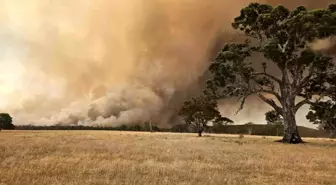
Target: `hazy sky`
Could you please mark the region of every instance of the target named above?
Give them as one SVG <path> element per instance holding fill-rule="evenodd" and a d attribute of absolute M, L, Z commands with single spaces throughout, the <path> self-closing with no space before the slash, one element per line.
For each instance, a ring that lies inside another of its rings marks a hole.
<path fill-rule="evenodd" d="M 97 115 L 93 118 L 100 123 L 121 123 L 142 121 L 153 119 L 163 123 L 167 123 L 183 100 L 198 89 L 196 85 L 213 53 L 212 49 L 219 32 L 223 32 L 227 41 L 235 37 L 230 27 L 230 22 L 249 1 L 245 0 L 238 1 L 220 0 L 207 1 L 201 0 L 183 0 L 179 1 L 163 0 L 130 0 L 126 1 L 114 0 L 59 0 L 55 1 L 35 0 L 0 0 L 0 107 L 5 111 L 12 113 L 17 124 L 34 124 L 74 123 L 89 119 L 88 111 L 94 109 Z M 266 104 L 253 100 L 237 117 L 233 115 L 235 102 L 229 103 L 222 107 L 222 112 L 235 119 L 237 123 L 244 123 L 252 120 L 257 123 L 264 122 L 264 111 L 268 109 Z M 312 7 L 323 7 L 334 1 L 298 0 L 263 0 L 275 4 L 282 3 L 291 7 L 303 4 Z M 299 124 L 312 126 L 303 120 L 304 110 L 298 116 Z"/>

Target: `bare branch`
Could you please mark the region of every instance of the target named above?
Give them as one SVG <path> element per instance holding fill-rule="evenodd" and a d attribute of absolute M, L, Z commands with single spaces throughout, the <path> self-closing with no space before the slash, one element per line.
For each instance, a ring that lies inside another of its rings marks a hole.
<path fill-rule="evenodd" d="M 279 102 L 281 102 L 281 98 L 280 94 L 274 91 L 274 89 L 270 90 L 267 90 L 260 86 L 259 87 L 259 88 L 253 91 L 255 93 L 265 93 L 275 96 Z"/>
<path fill-rule="evenodd" d="M 263 95 L 261 93 L 257 93 L 257 94 L 259 97 L 261 99 L 268 104 L 273 107 L 273 109 L 279 113 L 281 115 L 283 115 L 282 109 L 274 102 L 274 100 L 267 98 Z"/>
<path fill-rule="evenodd" d="M 279 94 L 273 91 L 266 90 L 262 89 L 261 89 L 259 90 L 252 91 L 247 94 L 241 98 L 239 99 L 241 99 L 241 103 L 239 109 L 236 113 L 236 115 L 244 108 L 244 104 L 245 104 L 247 98 L 252 95 L 254 94 L 265 93 L 270 94 L 275 96 L 280 103 L 281 101 L 280 102 L 281 98 Z"/>
<path fill-rule="evenodd" d="M 297 86 L 295 91 L 296 95 L 301 96 L 302 96 L 302 92 L 304 88 L 308 85 L 310 80 L 313 75 L 312 71 L 310 71 L 309 74 L 300 81 L 299 79 L 298 82 L 298 86 Z"/>
<path fill-rule="evenodd" d="M 287 48 L 287 44 L 288 45 L 290 39 L 289 38 L 283 46 L 282 47 L 279 43 L 278 46 L 279 50 L 280 49 L 282 53 L 286 53 L 285 52 Z"/>
<path fill-rule="evenodd" d="M 305 77 L 303 78 L 301 82 L 300 82 L 296 91 L 297 93 L 301 93 L 302 89 L 307 85 L 308 85 L 308 84 L 310 80 L 313 75 L 313 68 L 311 67 L 309 71 L 309 74 Z"/>
<path fill-rule="evenodd" d="M 275 81 L 279 84 L 283 83 L 282 82 L 280 79 L 267 73 L 263 72 L 261 73 L 252 73 L 251 76 L 265 76 Z"/>
<path fill-rule="evenodd" d="M 279 102 L 281 102 L 281 96 L 277 93 L 273 91 L 266 90 L 262 89 L 264 90 L 259 90 L 258 93 L 265 93 L 270 94 L 276 97 Z"/>
<path fill-rule="evenodd" d="M 312 76 L 312 72 L 311 74 L 307 75 L 302 81 L 299 86 L 301 88 L 302 88 L 307 85 Z"/>
<path fill-rule="evenodd" d="M 244 107 L 245 102 L 248 97 L 255 93 L 256 92 L 251 92 L 246 95 L 242 97 L 242 99 L 239 109 L 236 113 L 236 116 Z"/>
<path fill-rule="evenodd" d="M 303 105 L 313 103 L 309 101 L 311 100 L 308 99 L 304 99 L 306 100 L 303 100 L 297 104 L 295 106 L 295 110 L 294 108 L 295 114 Z"/>
<path fill-rule="evenodd" d="M 308 104 L 310 105 L 314 105 L 322 99 L 323 99 L 323 96 L 321 96 L 314 101 L 316 102 L 314 102 L 309 99 L 307 99 L 307 98 L 301 101 L 295 105 L 295 113 L 304 105 Z"/>

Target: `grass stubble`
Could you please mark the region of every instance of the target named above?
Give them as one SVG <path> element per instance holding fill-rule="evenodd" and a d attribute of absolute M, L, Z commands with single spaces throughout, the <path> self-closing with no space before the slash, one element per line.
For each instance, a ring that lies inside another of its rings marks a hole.
<path fill-rule="evenodd" d="M 220 184 L 239 185 L 257 184 L 262 185 L 285 184 L 306 185 L 336 185 L 336 141 L 328 139 L 317 139 L 305 138 L 306 144 L 294 145 L 273 142 L 279 138 L 274 137 L 246 136 L 241 139 L 236 135 L 208 135 L 199 139 L 195 134 L 163 133 L 153 133 L 98 131 L 0 131 L 0 185 L 85 185 L 124 185 L 137 184 L 204 185 Z"/>

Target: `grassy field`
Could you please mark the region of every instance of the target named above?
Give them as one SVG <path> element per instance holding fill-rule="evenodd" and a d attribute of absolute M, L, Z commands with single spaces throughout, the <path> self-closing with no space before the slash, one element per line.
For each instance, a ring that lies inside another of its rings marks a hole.
<path fill-rule="evenodd" d="M 200 139 L 194 134 L 147 133 L 85 131 L 0 131 L 0 185 L 31 185 L 35 184 L 62 185 L 90 185 L 113 184 L 117 185 L 130 184 L 144 184 L 195 185 L 199 184 L 210 185 L 214 184 L 243 185 L 247 184 L 266 185 L 278 184 L 284 185 L 288 184 L 303 185 L 336 185 L 336 142 L 328 139 L 305 139 L 308 143 L 300 145 L 290 145 L 273 142 L 276 138 L 256 136 L 239 139 L 237 135 L 208 135 Z"/>

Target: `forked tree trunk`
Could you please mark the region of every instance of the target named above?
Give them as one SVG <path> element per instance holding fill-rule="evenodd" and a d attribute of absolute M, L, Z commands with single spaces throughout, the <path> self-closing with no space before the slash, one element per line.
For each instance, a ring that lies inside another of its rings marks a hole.
<path fill-rule="evenodd" d="M 303 142 L 299 134 L 297 126 L 295 117 L 295 113 L 294 108 L 290 107 L 284 107 L 284 112 L 283 116 L 284 120 L 284 135 L 282 141 L 282 142 L 287 143 L 296 144 L 301 143 Z"/>

